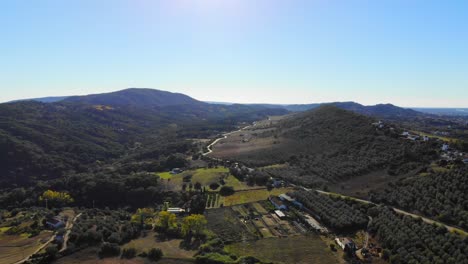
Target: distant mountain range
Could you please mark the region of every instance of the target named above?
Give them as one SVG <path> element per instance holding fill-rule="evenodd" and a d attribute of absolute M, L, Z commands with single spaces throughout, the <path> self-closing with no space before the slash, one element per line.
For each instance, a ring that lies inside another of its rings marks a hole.
<path fill-rule="evenodd" d="M 323 103 L 301 104 L 237 104 L 226 102 L 201 102 L 183 94 L 164 91 L 146 88 L 132 88 L 116 92 L 79 96 L 63 96 L 36 98 L 21 100 L 17 100 L 12 102 L 25 101 L 36 101 L 45 103 L 64 102 L 73 102 L 99 105 L 103 104 L 119 106 L 131 105 L 137 107 L 162 107 L 174 105 L 184 105 L 201 106 L 204 104 L 229 106 L 234 105 L 245 105 L 257 107 L 268 108 L 284 109 L 291 112 L 300 112 L 310 110 L 318 107 L 322 105 L 334 105 L 339 108 L 374 117 L 390 119 L 413 118 L 422 117 L 426 115 L 464 116 L 468 116 L 468 108 L 404 108 L 389 104 L 380 104 L 367 106 L 354 102 L 337 102 Z"/>
<path fill-rule="evenodd" d="M 60 177 L 64 172 L 73 170 L 79 172 L 87 170 L 89 166 L 99 161 L 107 162 L 125 155 L 138 144 L 140 155 L 157 157 L 173 148 L 181 149 L 186 148 L 187 138 L 204 137 L 235 129 L 240 122 L 251 122 L 273 115 L 283 115 L 289 113 L 284 109 L 242 105 L 217 105 L 200 102 L 186 95 L 150 89 L 128 89 L 122 91 L 104 94 L 68 97 L 56 102 L 44 103 L 37 100 L 20 101 L 0 104 L 0 186 L 15 184 L 21 185 L 30 183 L 32 179 L 45 180 Z"/>

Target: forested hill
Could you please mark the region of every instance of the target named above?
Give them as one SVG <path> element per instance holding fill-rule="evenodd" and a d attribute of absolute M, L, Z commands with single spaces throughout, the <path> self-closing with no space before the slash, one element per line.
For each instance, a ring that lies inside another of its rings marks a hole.
<path fill-rule="evenodd" d="M 59 177 L 72 171 L 82 172 L 97 164 L 108 162 L 130 155 L 138 155 L 156 160 L 175 153 L 190 151 L 191 143 L 186 138 L 204 137 L 235 129 L 239 122 L 251 122 L 272 115 L 285 114 L 285 109 L 272 109 L 240 105 L 224 106 L 201 103 L 187 96 L 171 94 L 170 99 L 164 91 L 162 98 L 152 97 L 155 101 L 153 107 L 149 107 L 148 94 L 140 94 L 141 90 L 131 89 L 122 92 L 132 98 L 126 101 L 130 104 L 116 102 L 122 95 L 118 93 L 111 94 L 107 100 L 105 96 L 99 96 L 102 101 L 76 102 L 65 101 L 53 103 L 44 103 L 28 101 L 0 104 L 0 186 L 5 187 L 15 184 L 21 186 L 39 180 L 46 180 Z M 151 91 L 153 95 L 160 94 L 160 91 Z M 138 99 L 145 103 L 137 104 Z"/>
<path fill-rule="evenodd" d="M 138 88 L 130 88 L 123 90 L 109 93 L 95 94 L 83 96 L 74 96 L 66 98 L 62 101 L 67 102 L 75 102 L 98 105 L 126 106 L 130 105 L 134 107 L 150 108 L 153 107 L 160 107 L 176 105 L 203 105 L 204 103 L 196 100 L 186 95 L 178 93 L 173 93 L 154 89 Z"/>
<path fill-rule="evenodd" d="M 273 133 L 277 143 L 268 151 L 262 151 L 258 153 L 250 153 L 242 158 L 254 162 L 266 164 L 282 163 L 286 162 L 290 165 L 286 169 L 280 168 L 270 168 L 269 172 L 280 177 L 286 177 L 297 182 L 309 184 L 320 182 L 333 182 L 367 173 L 376 170 L 388 169 L 389 173 L 396 174 L 416 167 L 418 163 L 430 160 L 435 154 L 432 143 L 422 142 L 411 142 L 398 138 L 398 128 L 391 129 L 389 125 L 381 129 L 372 124 L 377 121 L 368 117 L 327 105 L 305 112 L 299 113 L 279 123 Z M 273 134 L 269 131 L 259 136 L 267 136 Z"/>
<path fill-rule="evenodd" d="M 427 113 L 423 113 L 412 109 L 404 108 L 389 104 L 364 105 L 354 102 L 332 102 L 328 103 L 303 104 L 289 105 L 269 105 L 265 104 L 261 106 L 283 108 L 289 111 L 295 112 L 299 112 L 306 111 L 318 108 L 321 106 L 331 105 L 341 109 L 351 111 L 360 114 L 373 117 L 393 120 L 410 119 L 421 117 L 427 117 L 432 115 Z"/>

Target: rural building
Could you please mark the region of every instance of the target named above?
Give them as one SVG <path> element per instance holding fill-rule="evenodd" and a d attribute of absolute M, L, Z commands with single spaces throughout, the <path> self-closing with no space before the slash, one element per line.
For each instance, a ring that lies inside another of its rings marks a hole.
<path fill-rule="evenodd" d="M 427 136 L 423 136 L 423 141 L 429 141 L 429 137 Z"/>
<path fill-rule="evenodd" d="M 269 198 L 270 202 L 274 205 L 277 210 L 287 210 L 287 208 L 286 204 L 282 203 L 284 202 L 277 197 L 271 196 Z"/>
<path fill-rule="evenodd" d="M 441 151 L 448 151 L 449 147 L 449 145 L 445 143 L 443 144 L 441 149 L 443 150 Z"/>
<path fill-rule="evenodd" d="M 286 217 L 286 216 L 283 212 L 279 210 L 275 210 L 275 214 L 281 219 Z"/>
<path fill-rule="evenodd" d="M 295 201 L 295 199 L 286 194 L 280 194 L 279 197 L 282 201 L 286 201 L 291 202 L 291 203 Z"/>
<path fill-rule="evenodd" d="M 311 216 L 308 214 L 303 213 L 304 220 L 309 226 L 315 230 L 320 232 L 321 233 L 328 233 L 328 229 L 320 224 L 320 223 Z"/>
<path fill-rule="evenodd" d="M 276 189 L 277 188 L 284 186 L 285 184 L 283 180 L 275 179 L 273 179 L 273 185 Z"/>
<path fill-rule="evenodd" d="M 349 252 L 353 252 L 356 250 L 356 246 L 352 239 L 348 238 L 337 238 L 339 237 L 335 238 L 336 243 L 346 252 L 351 253 Z"/>
<path fill-rule="evenodd" d="M 292 204 L 300 209 L 304 208 L 303 207 L 302 203 L 298 202 L 295 198 L 293 198 L 290 196 L 286 194 L 283 194 L 279 195 L 279 198 L 283 201 L 284 201 L 288 202 Z"/>
<path fill-rule="evenodd" d="M 185 213 L 185 209 L 180 208 L 176 207 L 177 208 L 168 208 L 167 210 L 168 212 L 176 214 Z"/>
<path fill-rule="evenodd" d="M 65 223 L 61 220 L 57 218 L 52 218 L 47 220 L 46 219 L 45 225 L 48 229 L 57 230 L 55 229 L 63 228 L 65 227 Z"/>
<path fill-rule="evenodd" d="M 173 168 L 170 173 L 173 174 L 179 174 L 183 172 L 183 170 L 179 168 Z"/>

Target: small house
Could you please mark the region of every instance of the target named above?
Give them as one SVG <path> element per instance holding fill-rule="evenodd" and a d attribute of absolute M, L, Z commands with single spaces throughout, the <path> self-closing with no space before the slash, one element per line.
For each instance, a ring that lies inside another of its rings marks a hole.
<path fill-rule="evenodd" d="M 274 205 L 277 210 L 287 210 L 287 208 L 286 204 L 284 204 L 282 200 L 281 201 L 278 197 L 272 196 L 269 197 L 270 202 Z"/>
<path fill-rule="evenodd" d="M 61 220 L 57 218 L 46 219 L 45 225 L 48 229 L 55 230 L 66 227 L 65 226 L 65 223 Z"/>
<path fill-rule="evenodd" d="M 171 213 L 178 214 L 185 213 L 186 211 L 185 209 L 176 207 L 177 208 L 168 208 L 167 211 Z"/>
<path fill-rule="evenodd" d="M 279 197 L 282 201 L 286 201 L 291 202 L 291 203 L 295 201 L 295 199 L 290 196 L 286 194 L 280 194 Z"/>
<path fill-rule="evenodd" d="M 350 253 L 356 251 L 356 246 L 352 239 L 348 238 L 337 238 L 339 237 L 335 238 L 336 243 L 346 252 Z"/>
<path fill-rule="evenodd" d="M 441 151 L 448 151 L 449 149 L 449 145 L 445 143 L 443 144 L 441 149 L 443 150 Z"/>
<path fill-rule="evenodd" d="M 170 174 L 179 174 L 183 172 L 183 170 L 179 168 L 173 168 L 170 172 Z"/>
<path fill-rule="evenodd" d="M 279 210 L 275 210 L 275 214 L 281 219 L 285 218 L 286 216 L 283 212 Z"/>

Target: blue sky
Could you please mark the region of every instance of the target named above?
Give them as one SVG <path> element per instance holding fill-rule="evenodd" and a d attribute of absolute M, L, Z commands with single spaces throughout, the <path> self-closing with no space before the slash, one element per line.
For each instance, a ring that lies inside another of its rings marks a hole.
<path fill-rule="evenodd" d="M 105 0 L 50 1 L 2 0 L 0 4 L 0 101 L 44 96 L 77 95 L 113 91 L 131 87 L 148 87 L 184 93 L 200 100 L 252 103 L 304 103 L 338 101 L 356 101 L 364 104 L 389 103 L 404 106 L 451 107 L 468 107 L 468 1 L 348 0 L 344 1 L 320 0 Z"/>

